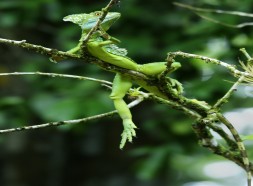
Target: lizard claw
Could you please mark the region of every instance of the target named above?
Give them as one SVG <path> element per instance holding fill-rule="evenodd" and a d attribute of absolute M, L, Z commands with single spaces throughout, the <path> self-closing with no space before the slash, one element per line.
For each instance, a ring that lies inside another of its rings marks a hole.
<path fill-rule="evenodd" d="M 126 145 L 125 144 L 127 141 L 132 142 L 133 137 L 136 137 L 136 134 L 135 129 L 137 128 L 135 124 L 133 123 L 131 119 L 126 119 L 124 120 L 123 121 L 123 125 L 124 129 L 122 134 L 121 135 L 122 138 L 120 144 L 120 149 L 124 149 L 122 148 Z"/>

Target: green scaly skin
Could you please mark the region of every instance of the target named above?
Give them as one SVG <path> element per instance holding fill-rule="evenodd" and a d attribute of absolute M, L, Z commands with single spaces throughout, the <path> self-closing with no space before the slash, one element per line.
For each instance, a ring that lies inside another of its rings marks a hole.
<path fill-rule="evenodd" d="M 166 70 L 166 62 L 155 62 L 142 65 L 138 64 L 126 56 L 127 50 L 119 48 L 114 44 L 120 41 L 110 36 L 106 32 L 112 25 L 117 20 L 120 18 L 120 13 L 114 12 L 109 12 L 104 20 L 101 24 L 98 31 L 94 33 L 87 43 L 87 48 L 90 54 L 99 59 L 110 64 L 123 68 L 143 73 L 143 74 L 156 77 Z M 135 128 L 137 128 L 133 122 L 131 113 L 123 99 L 127 92 L 132 86 L 133 79 L 129 76 L 121 73 L 116 73 L 113 83 L 112 91 L 110 97 L 113 100 L 115 107 L 123 121 L 123 125 L 124 129 L 122 135 L 121 133 L 122 139 L 120 145 L 120 149 L 122 149 L 127 141 L 132 142 L 132 138 L 136 136 Z M 94 27 L 102 13 L 100 10 L 89 14 L 80 14 L 70 15 L 64 18 L 64 21 L 70 21 L 79 25 L 82 29 L 82 36 L 78 45 L 69 51 L 71 53 L 77 53 L 81 51 L 80 49 L 82 41 L 90 30 Z M 233 135 L 243 158 L 243 163 L 244 163 L 248 178 L 248 186 L 251 186 L 251 175 L 249 161 L 245 148 L 238 133 L 228 121 L 220 114 L 216 117 L 229 128 Z M 167 100 L 167 97 L 154 86 L 148 85 L 145 81 L 134 79 L 135 82 L 148 91 Z M 183 89 L 180 82 L 170 78 L 169 81 L 174 90 L 178 95 L 182 93 Z M 170 73 L 181 67 L 181 63 L 175 62 L 171 64 Z"/>
<path fill-rule="evenodd" d="M 156 76 L 162 73 L 166 68 L 166 62 L 156 62 L 140 65 L 135 62 L 131 59 L 125 56 L 127 53 L 125 49 L 118 48 L 115 44 L 118 40 L 108 35 L 106 32 L 116 20 L 120 17 L 120 13 L 114 12 L 109 12 L 104 20 L 101 24 L 99 30 L 94 33 L 91 37 L 87 43 L 87 49 L 91 55 L 100 59 L 103 61 L 122 68 L 136 71 L 151 76 Z M 127 141 L 132 142 L 132 140 L 136 135 L 135 129 L 137 128 L 133 122 L 131 113 L 127 105 L 123 99 L 128 91 L 132 86 L 132 80 L 129 76 L 118 73 L 116 73 L 113 83 L 112 91 L 110 97 L 113 101 L 115 107 L 123 121 L 123 125 L 124 129 L 122 135 L 121 133 L 122 139 L 120 145 L 120 149 L 122 149 Z M 76 14 L 67 16 L 63 20 L 72 22 L 79 25 L 82 29 L 82 36 L 78 45 L 74 48 L 68 51 L 70 53 L 76 53 L 80 52 L 82 41 L 90 30 L 96 23 L 103 12 L 97 11 L 89 14 Z M 150 92 L 161 97 L 166 98 L 156 87 L 147 85 L 146 82 L 139 80 L 135 80 L 137 84 L 144 88 Z M 182 92 L 182 86 L 178 81 L 171 79 L 171 81 L 178 89 L 174 91 Z M 182 66 L 176 62 L 171 65 L 171 72 Z"/>

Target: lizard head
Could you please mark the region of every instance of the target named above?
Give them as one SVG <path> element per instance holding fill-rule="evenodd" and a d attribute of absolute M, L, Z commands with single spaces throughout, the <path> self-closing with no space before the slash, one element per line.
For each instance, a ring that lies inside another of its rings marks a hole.
<path fill-rule="evenodd" d="M 64 21 L 69 21 L 79 25 L 81 28 L 83 32 L 87 32 L 94 27 L 98 20 L 102 14 L 102 11 L 96 11 L 88 14 L 82 13 L 84 14 L 77 14 L 69 15 L 63 18 Z M 103 21 L 100 26 L 105 31 L 107 31 L 116 20 L 119 19 L 119 18 L 121 14 L 117 12 L 109 12 Z"/>

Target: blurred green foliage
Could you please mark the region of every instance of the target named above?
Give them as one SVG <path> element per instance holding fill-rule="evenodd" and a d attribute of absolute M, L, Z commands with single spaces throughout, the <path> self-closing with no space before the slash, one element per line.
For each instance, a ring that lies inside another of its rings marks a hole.
<path fill-rule="evenodd" d="M 178 186 L 193 180 L 207 180 L 200 168 L 207 162 L 221 159 L 198 146 L 196 137 L 191 129 L 192 121 L 180 112 L 159 104 L 151 102 L 146 102 L 132 110 L 134 119 L 139 128 L 134 144 L 128 144 L 123 152 L 118 149 L 122 127 L 120 119 L 116 117 L 96 121 L 83 125 L 45 129 L 1 136 L 1 153 L 0 184 L 6 186 L 21 185 L 54 186 L 58 185 L 113 186 L 122 186 L 127 185 L 146 186 L 165 185 Z M 249 53 L 252 53 L 252 28 L 233 29 L 212 23 L 202 19 L 190 11 L 172 5 L 170 1 L 163 0 L 151 1 L 122 0 L 120 6 L 112 10 L 121 12 L 122 18 L 110 29 L 110 34 L 122 40 L 121 46 L 127 48 L 131 57 L 139 63 L 162 61 L 166 58 L 167 52 L 180 50 L 186 52 L 204 55 L 237 64 L 239 59 L 244 57 L 237 51 L 241 47 L 246 47 Z M 17 126 L 30 125 L 53 121 L 65 120 L 86 117 L 114 109 L 108 97 L 110 90 L 96 83 L 71 79 L 49 78 L 36 76 L 16 77 L 9 77 L 0 78 L 1 97 L 0 102 L 0 128 L 9 128 Z M 77 44 L 80 34 L 80 29 L 73 24 L 63 22 L 62 18 L 67 15 L 76 13 L 89 12 L 101 9 L 108 1 L 80 0 L 0 0 L 0 37 L 9 39 L 20 40 L 25 39 L 29 42 L 66 51 Z M 89 76 L 112 81 L 113 75 L 103 71 L 96 66 L 74 61 L 65 61 L 58 64 L 53 64 L 45 57 L 11 46 L 0 45 L 0 72 L 25 71 L 36 71 L 62 73 Z M 172 75 L 184 84 L 186 96 L 214 103 L 217 99 L 223 95 L 232 84 L 227 81 L 236 81 L 225 69 L 194 60 L 178 59 L 184 66 Z M 250 0 L 240 1 L 232 0 L 226 1 L 208 0 L 182 1 L 182 3 L 191 3 L 196 6 L 202 7 L 251 12 L 253 5 Z M 239 91 L 225 107 L 228 111 L 236 108 L 251 107 L 252 102 L 243 91 Z M 234 16 L 211 15 L 220 20 L 233 24 L 253 20 Z M 196 171 L 195 175 L 189 169 Z"/>

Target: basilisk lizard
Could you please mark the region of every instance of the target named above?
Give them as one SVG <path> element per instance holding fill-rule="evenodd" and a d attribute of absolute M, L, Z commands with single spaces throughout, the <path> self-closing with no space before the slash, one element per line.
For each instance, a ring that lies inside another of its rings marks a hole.
<path fill-rule="evenodd" d="M 122 68 L 139 72 L 149 76 L 157 76 L 163 72 L 166 68 L 166 62 L 155 62 L 142 65 L 138 64 L 131 59 L 126 56 L 127 52 L 125 49 L 119 48 L 114 44 L 120 41 L 108 35 L 106 32 L 115 21 L 120 17 L 120 13 L 114 12 L 109 12 L 104 20 L 101 24 L 99 30 L 94 33 L 88 41 L 86 45 L 88 51 L 91 55 L 100 59 L 103 61 Z M 122 139 L 120 145 L 121 150 L 127 141 L 132 142 L 132 138 L 136 136 L 135 128 L 137 128 L 133 122 L 131 113 L 128 107 L 123 98 L 132 86 L 132 78 L 125 74 L 120 73 L 116 73 L 113 83 L 112 91 L 110 97 L 113 101 L 115 107 L 123 121 L 123 125 L 124 129 L 122 135 L 121 133 Z M 78 45 L 74 48 L 68 51 L 70 53 L 81 53 L 80 47 L 81 48 L 82 41 L 90 30 L 96 23 L 98 19 L 102 13 L 101 11 L 97 11 L 89 14 L 77 14 L 66 16 L 63 20 L 72 22 L 79 25 L 82 29 L 82 36 Z M 147 83 L 141 80 L 136 79 L 135 82 L 145 89 L 154 94 L 164 98 L 166 97 L 157 89 L 153 86 L 147 85 Z M 174 89 L 178 93 L 182 93 L 182 88 L 181 84 L 177 81 L 170 78 L 170 82 Z M 171 72 L 182 66 L 177 62 L 175 62 L 171 64 Z"/>
<path fill-rule="evenodd" d="M 99 26 L 99 29 L 93 33 L 87 42 L 86 45 L 88 52 L 93 56 L 105 62 L 122 68 L 139 72 L 151 77 L 158 77 L 162 72 L 166 70 L 170 73 L 181 67 L 180 63 L 176 62 L 171 63 L 170 65 L 166 67 L 167 62 L 154 62 L 141 65 L 126 56 L 128 52 L 124 49 L 120 48 L 116 45 L 120 41 L 106 33 L 106 32 L 120 16 L 120 13 L 114 12 L 109 12 Z M 117 72 L 113 82 L 112 91 L 110 97 L 113 100 L 115 107 L 123 121 L 123 126 L 124 128 L 120 145 L 120 149 L 122 149 L 127 141 L 132 142 L 132 138 L 136 136 L 135 128 L 137 128 L 132 119 L 132 115 L 123 98 L 132 86 L 132 80 L 151 93 L 164 99 L 168 99 L 167 95 L 166 95 L 155 86 L 150 85 L 146 81 L 136 78 L 131 77 L 125 73 L 121 73 Z M 69 53 L 80 54 L 83 52 L 81 48 L 84 39 L 88 33 L 96 24 L 102 13 L 102 11 L 98 11 L 87 14 L 76 14 L 67 16 L 62 20 L 72 22 L 79 25 L 82 30 L 82 35 L 79 44 L 74 48 L 68 51 Z M 217 113 L 216 112 L 215 119 L 225 124 L 230 130 L 233 135 L 242 156 L 244 167 L 247 173 L 248 179 L 248 186 L 251 186 L 251 175 L 249 162 L 245 148 L 237 132 L 231 123 L 224 118 L 221 114 Z M 180 96 L 183 90 L 180 82 L 171 78 L 168 78 L 168 86 L 173 92 L 175 94 Z M 211 106 L 207 106 L 207 110 L 212 108 Z M 206 115 L 208 115 L 208 111 L 206 111 Z"/>

